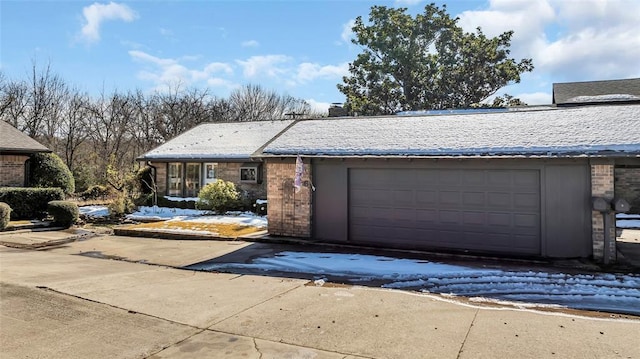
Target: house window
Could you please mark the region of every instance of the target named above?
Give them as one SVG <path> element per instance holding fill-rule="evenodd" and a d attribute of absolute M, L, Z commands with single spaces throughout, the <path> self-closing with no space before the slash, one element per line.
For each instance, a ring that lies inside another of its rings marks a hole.
<path fill-rule="evenodd" d="M 175 196 L 182 197 L 182 180 L 183 178 L 182 163 L 169 163 L 168 168 L 168 196 Z"/>
<path fill-rule="evenodd" d="M 205 166 L 205 179 L 208 180 L 212 180 L 216 179 L 217 165 L 216 163 L 207 163 Z"/>
<path fill-rule="evenodd" d="M 198 195 L 200 188 L 200 179 L 201 175 L 200 172 L 201 167 L 200 163 L 186 163 L 185 184 L 185 197 L 195 197 Z"/>
<path fill-rule="evenodd" d="M 240 181 L 243 182 L 257 183 L 261 183 L 261 179 L 260 164 L 256 163 L 244 163 L 240 169 Z"/>

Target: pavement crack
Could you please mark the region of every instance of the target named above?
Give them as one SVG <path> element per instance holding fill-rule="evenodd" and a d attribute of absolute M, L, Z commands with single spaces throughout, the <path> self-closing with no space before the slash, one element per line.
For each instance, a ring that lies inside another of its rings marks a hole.
<path fill-rule="evenodd" d="M 305 285 L 303 284 L 286 290 L 280 293 L 274 295 L 260 302 L 246 308 L 238 312 L 232 314 L 228 316 L 214 322 L 208 325 L 207 328 L 210 328 L 235 316 L 239 315 L 250 310 L 267 302 L 277 297 L 279 297 L 284 295 Z"/>
<path fill-rule="evenodd" d="M 474 316 L 465 335 L 465 336 L 461 345 L 457 356 L 456 359 L 459 359 L 462 353 L 468 337 L 471 330 L 474 325 L 477 315 L 480 309 L 476 309 Z"/>
<path fill-rule="evenodd" d="M 261 359 L 263 356 L 263 354 L 258 347 L 257 343 L 256 338 L 253 338 L 254 347 L 256 351 L 257 351 L 259 355 L 259 359 Z"/>

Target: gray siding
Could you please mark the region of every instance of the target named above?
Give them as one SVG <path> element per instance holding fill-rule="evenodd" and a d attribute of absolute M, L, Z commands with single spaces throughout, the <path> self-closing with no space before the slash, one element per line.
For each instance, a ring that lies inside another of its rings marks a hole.
<path fill-rule="evenodd" d="M 452 160 L 412 159 L 348 159 L 344 160 L 317 159 L 313 161 L 315 179 L 313 230 L 315 239 L 329 242 L 366 243 L 380 246 L 424 249 L 435 248 L 554 257 L 586 257 L 591 255 L 590 218 L 590 191 L 589 168 L 586 160 L 512 160 L 460 159 Z M 389 206 L 371 205 L 377 201 L 388 203 L 389 196 L 394 196 L 396 203 L 402 203 L 403 197 L 413 205 L 398 205 L 395 210 Z M 441 184 L 420 183 L 429 180 L 429 173 L 439 176 Z M 439 221 L 428 221 L 430 208 L 438 211 Z M 448 215 L 456 217 L 460 227 L 446 225 Z M 393 183 L 394 190 L 385 192 L 385 181 Z M 438 201 L 431 204 L 425 202 L 437 195 Z M 503 232 L 497 224 L 501 221 L 506 225 Z M 431 241 L 419 242 L 421 236 Z M 511 241 L 513 248 L 504 246 Z M 415 206 L 420 200 L 426 203 Z M 441 234 L 450 231 L 446 237 Z"/>

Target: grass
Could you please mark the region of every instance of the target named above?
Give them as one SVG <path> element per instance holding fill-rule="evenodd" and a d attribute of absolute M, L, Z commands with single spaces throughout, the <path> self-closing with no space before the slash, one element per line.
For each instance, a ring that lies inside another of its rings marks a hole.
<path fill-rule="evenodd" d="M 164 229 L 169 230 L 179 230 L 202 231 L 210 232 L 211 233 L 224 238 L 235 238 L 264 230 L 264 227 L 257 227 L 244 225 L 234 224 L 208 223 L 196 222 L 166 221 L 160 222 L 144 223 L 142 224 L 134 225 L 127 227 L 133 229 L 156 230 L 160 231 Z"/>

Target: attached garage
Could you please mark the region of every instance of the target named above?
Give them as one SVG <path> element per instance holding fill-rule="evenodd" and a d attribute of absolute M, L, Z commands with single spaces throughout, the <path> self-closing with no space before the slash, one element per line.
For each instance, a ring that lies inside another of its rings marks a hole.
<path fill-rule="evenodd" d="M 614 195 L 614 167 L 623 163 L 628 166 L 640 166 L 640 104 L 545 108 L 483 113 L 304 120 L 298 121 L 263 149 L 269 180 L 269 232 L 273 235 L 304 237 L 314 241 L 421 250 L 501 255 L 516 257 L 573 258 L 615 256 L 615 230 L 604 225 L 603 215 L 613 222 L 613 213 L 592 211 L 592 197 L 599 197 L 611 202 Z M 302 179 L 302 188 L 294 189 L 290 184 L 296 172 L 296 159 L 304 161 L 307 171 Z"/>
<path fill-rule="evenodd" d="M 315 188 L 313 195 L 313 237 L 322 241 L 422 250 L 445 250 L 482 253 L 508 254 L 518 256 L 573 257 L 589 256 L 591 250 L 590 227 L 590 198 L 589 165 L 587 160 L 530 160 L 526 162 L 511 159 L 493 160 L 465 159 L 353 159 L 344 160 L 326 159 L 312 159 Z"/>

